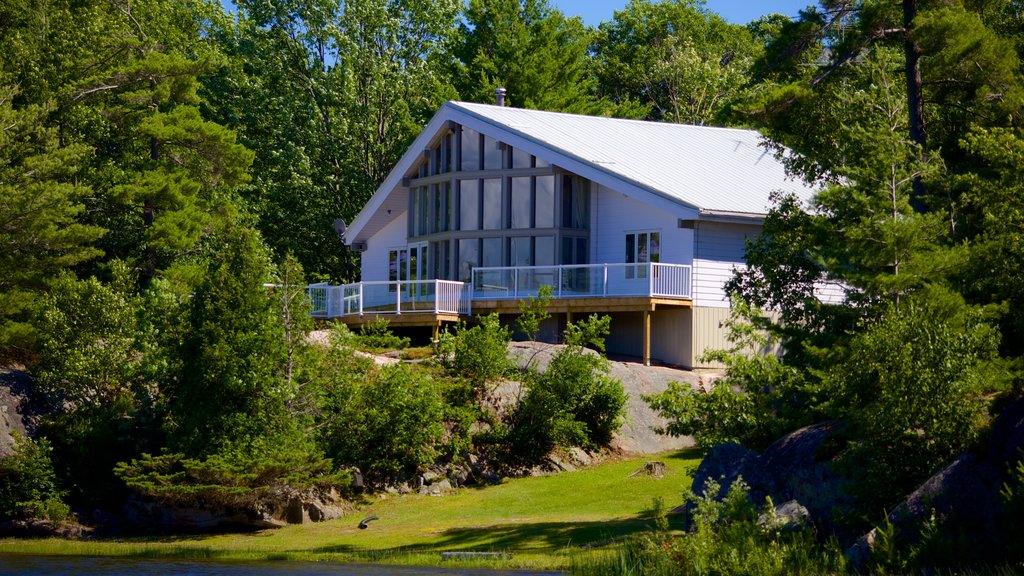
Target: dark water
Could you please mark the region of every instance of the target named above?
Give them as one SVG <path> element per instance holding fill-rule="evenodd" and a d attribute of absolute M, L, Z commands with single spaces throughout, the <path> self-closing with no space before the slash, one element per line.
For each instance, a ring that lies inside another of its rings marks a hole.
<path fill-rule="evenodd" d="M 389 576 L 552 576 L 559 573 L 530 571 L 501 571 L 467 568 L 445 568 L 344 564 L 283 562 L 248 562 L 228 563 L 166 559 L 140 559 L 99 557 L 0 555 L 0 576 L 110 575 L 115 576 L 156 576 L 161 575 L 194 576 Z"/>

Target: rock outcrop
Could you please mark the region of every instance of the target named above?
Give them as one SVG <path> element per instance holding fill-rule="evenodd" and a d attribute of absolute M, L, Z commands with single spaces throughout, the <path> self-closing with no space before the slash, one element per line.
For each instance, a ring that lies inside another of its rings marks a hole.
<path fill-rule="evenodd" d="M 768 496 L 782 507 L 789 506 L 783 510 L 777 510 L 778 514 L 790 516 L 793 510 L 800 510 L 799 516 L 804 516 L 821 529 L 829 530 L 833 529 L 831 515 L 835 508 L 848 505 L 851 501 L 841 488 L 848 481 L 831 466 L 836 451 L 831 444 L 843 427 L 840 422 L 829 421 L 796 430 L 776 441 L 760 454 L 735 443 L 725 443 L 711 447 L 694 475 L 693 490 L 698 497 L 704 495 L 707 481 L 714 480 L 721 488 L 722 495 L 740 476 L 749 488 L 749 494 L 755 503 L 762 504 Z"/>
<path fill-rule="evenodd" d="M 276 490 L 255 499 L 247 505 L 182 505 L 136 495 L 128 497 L 124 507 L 124 519 L 128 525 L 148 531 L 181 531 L 196 532 L 230 530 L 256 530 L 282 527 L 286 525 L 325 521 L 340 518 L 352 509 L 336 491 L 332 489 L 324 491 L 312 491 Z"/>
<path fill-rule="evenodd" d="M 1009 471 L 1021 457 L 1021 452 L 1024 448 L 1024 399 L 1020 399 L 1003 409 L 991 428 L 988 441 L 978 450 L 963 453 L 950 464 L 923 483 L 889 514 L 888 519 L 895 529 L 897 544 L 907 544 L 920 536 L 920 527 L 934 516 L 944 529 L 954 532 L 965 539 L 961 544 L 982 559 L 990 553 L 999 554 L 1000 548 L 1013 544 L 1006 542 L 1008 518 L 1000 492 L 1009 475 Z M 847 560 L 854 567 L 866 565 L 872 555 L 876 533 L 872 531 L 860 538 L 846 553 Z"/>
<path fill-rule="evenodd" d="M 15 436 L 31 437 L 34 428 L 37 412 L 31 400 L 31 378 L 25 372 L 8 368 L 0 368 L 0 459 L 13 453 L 15 441 Z"/>

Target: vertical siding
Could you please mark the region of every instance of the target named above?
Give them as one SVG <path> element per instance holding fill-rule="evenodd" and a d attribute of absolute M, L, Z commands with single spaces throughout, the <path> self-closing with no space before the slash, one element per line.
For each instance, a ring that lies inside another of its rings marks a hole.
<path fill-rule="evenodd" d="M 735 270 L 745 268 L 744 252 L 746 239 L 756 236 L 761 230 L 761 225 L 730 224 L 699 222 L 696 228 L 695 251 L 693 276 L 694 280 L 694 302 L 697 307 L 715 307 L 727 309 L 730 304 L 724 289 L 725 283 L 731 279 Z"/>
<path fill-rule="evenodd" d="M 625 261 L 625 235 L 626 231 L 656 230 L 661 232 L 661 261 L 666 263 L 689 264 L 693 263 L 694 230 L 678 228 L 679 216 L 626 196 L 621 193 L 606 187 L 592 184 L 591 213 L 591 263 L 621 263 Z"/>
<path fill-rule="evenodd" d="M 705 362 L 700 359 L 705 352 L 712 350 L 730 348 L 731 344 L 726 337 L 727 333 L 726 324 L 730 317 L 730 308 L 714 307 L 696 307 L 692 309 L 693 341 L 692 355 L 694 362 L 694 367 L 703 368 L 718 368 L 723 367 L 718 363 Z"/>
<path fill-rule="evenodd" d="M 361 254 L 361 281 L 388 281 L 388 251 L 392 248 L 407 245 L 407 222 L 406 211 L 403 211 L 388 224 L 377 233 L 370 237 L 367 243 L 367 250 Z"/>

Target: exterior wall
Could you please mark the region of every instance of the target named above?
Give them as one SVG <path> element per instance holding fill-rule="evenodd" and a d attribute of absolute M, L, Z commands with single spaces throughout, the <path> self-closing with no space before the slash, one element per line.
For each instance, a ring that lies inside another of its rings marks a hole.
<path fill-rule="evenodd" d="M 388 281 L 388 251 L 392 248 L 405 246 L 407 242 L 406 236 L 407 224 L 406 212 L 402 211 L 396 218 L 368 240 L 367 245 L 367 250 L 361 254 L 361 281 Z"/>
<path fill-rule="evenodd" d="M 661 262 L 679 264 L 693 264 L 694 230 L 679 228 L 678 223 L 679 216 L 626 196 L 621 193 L 606 187 L 593 184 L 591 204 L 591 228 L 590 263 L 625 263 L 625 235 L 627 231 L 655 230 L 661 232 Z"/>
<path fill-rule="evenodd" d="M 724 349 L 730 348 L 731 344 L 726 337 L 727 333 L 726 324 L 730 317 L 730 307 L 693 307 L 692 312 L 692 326 L 693 330 L 692 345 L 692 366 L 696 368 L 722 368 L 721 363 L 705 362 L 700 360 L 701 356 L 709 350 Z"/>
<path fill-rule="evenodd" d="M 746 239 L 758 235 L 762 229 L 760 225 L 714 223 L 710 222 L 698 222 L 696 226 L 696 240 L 693 275 L 694 283 L 694 303 L 696 307 L 714 307 L 728 310 L 730 303 L 724 289 L 724 284 L 732 278 L 734 270 L 745 268 L 744 252 Z M 699 351 L 695 351 L 695 357 L 699 355 Z"/>
<path fill-rule="evenodd" d="M 643 336 L 643 329 L 642 314 L 638 312 L 622 312 L 609 314 L 611 318 L 610 333 L 606 340 L 606 348 L 609 354 L 637 357 L 642 356 Z"/>
<path fill-rule="evenodd" d="M 692 323 L 692 309 L 665 309 L 656 311 L 652 314 L 651 323 L 651 352 L 652 358 L 671 365 L 689 368 L 694 366 L 692 339 L 693 334 Z"/>

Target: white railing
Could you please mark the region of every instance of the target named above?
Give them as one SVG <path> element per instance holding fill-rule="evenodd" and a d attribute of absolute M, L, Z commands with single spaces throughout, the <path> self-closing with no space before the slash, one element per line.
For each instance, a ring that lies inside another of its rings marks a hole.
<path fill-rule="evenodd" d="M 557 298 L 640 296 L 687 299 L 692 297 L 692 267 L 687 265 L 657 263 L 635 264 L 614 263 L 607 264 L 513 267 L 479 267 L 472 270 L 472 300 L 518 299 L 536 295 L 541 286 L 549 285 L 555 288 L 553 296 Z"/>
<path fill-rule="evenodd" d="M 441 280 L 422 280 L 418 281 L 398 281 L 362 282 L 337 286 L 322 284 L 309 285 L 307 289 L 312 305 L 311 316 L 329 318 L 370 313 L 379 314 L 397 314 L 419 312 L 469 314 L 468 286 L 461 282 Z"/>

